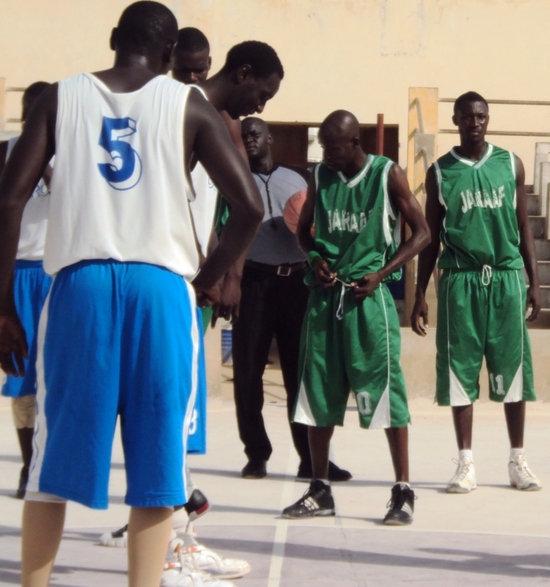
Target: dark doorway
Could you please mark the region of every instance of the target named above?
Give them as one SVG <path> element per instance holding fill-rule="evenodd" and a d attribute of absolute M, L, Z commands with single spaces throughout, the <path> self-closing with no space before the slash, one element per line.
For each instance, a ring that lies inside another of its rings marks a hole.
<path fill-rule="evenodd" d="M 268 122 L 269 128 L 274 139 L 272 154 L 274 161 L 284 164 L 298 166 L 305 168 L 308 167 L 308 129 L 319 127 L 320 123 L 294 123 Z M 394 161 L 398 162 L 399 140 L 399 125 L 384 125 L 384 155 Z M 376 141 L 376 124 L 362 124 L 360 137 L 363 149 L 368 153 L 375 153 Z"/>

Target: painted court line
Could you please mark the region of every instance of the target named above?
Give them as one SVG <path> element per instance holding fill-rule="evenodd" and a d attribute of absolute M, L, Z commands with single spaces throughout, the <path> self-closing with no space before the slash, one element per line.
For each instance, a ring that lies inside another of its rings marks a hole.
<path fill-rule="evenodd" d="M 279 587 L 280 585 L 288 527 L 288 520 L 277 518 L 274 539 L 268 578 L 268 587 Z M 283 481 L 283 485 L 279 510 L 282 511 L 286 506 L 290 505 L 293 495 L 294 481 L 293 477 L 297 469 L 298 463 L 298 457 L 293 447 L 290 448 L 286 471 L 287 480 Z"/>

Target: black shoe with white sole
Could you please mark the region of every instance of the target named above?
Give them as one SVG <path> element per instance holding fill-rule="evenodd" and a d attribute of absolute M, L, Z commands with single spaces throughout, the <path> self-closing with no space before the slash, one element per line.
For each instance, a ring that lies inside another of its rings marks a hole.
<path fill-rule="evenodd" d="M 319 516 L 335 516 L 335 506 L 330 487 L 321 480 L 312 480 L 308 489 L 300 499 L 295 503 L 283 510 L 282 515 L 283 518 L 292 519 L 309 518 Z"/>
<path fill-rule="evenodd" d="M 393 486 L 391 498 L 388 504 L 388 511 L 382 522 L 387 525 L 407 525 L 413 522 L 414 503 L 415 497 L 414 491 L 408 486 L 403 484 L 398 483 Z"/>

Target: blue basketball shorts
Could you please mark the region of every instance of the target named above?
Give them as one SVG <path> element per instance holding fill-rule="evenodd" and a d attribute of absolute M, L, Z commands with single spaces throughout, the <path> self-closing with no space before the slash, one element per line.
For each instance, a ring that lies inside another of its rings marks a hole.
<path fill-rule="evenodd" d="M 26 375 L 22 377 L 7 376 L 1 392 L 3 396 L 14 397 L 20 397 L 36 393 L 36 336 L 40 314 L 50 287 L 52 280 L 50 276 L 44 273 L 42 261 L 32 261 L 18 260 L 15 267 L 14 280 L 14 294 L 17 313 L 26 333 L 29 358 L 24 360 Z"/>
<path fill-rule="evenodd" d="M 188 444 L 187 449 L 188 454 L 206 454 L 207 414 L 207 383 L 205 359 L 204 335 L 202 326 L 203 322 L 203 313 L 200 308 L 197 308 L 197 319 L 200 331 L 199 334 L 200 341 L 199 354 L 198 377 L 197 393 L 195 403 L 189 428 Z"/>
<path fill-rule="evenodd" d="M 187 502 L 184 477 L 188 431 L 195 400 L 198 377 L 199 337 L 194 291 L 183 278 L 164 268 L 142 263 L 125 263 L 99 260 L 81 262 L 62 269 L 55 277 L 39 324 L 37 366 L 37 417 L 28 493 L 39 492 L 78 502 L 93 508 L 104 509 L 108 506 L 108 486 L 113 437 L 118 416 L 120 420 L 127 481 L 126 504 L 136 507 L 169 507 Z"/>

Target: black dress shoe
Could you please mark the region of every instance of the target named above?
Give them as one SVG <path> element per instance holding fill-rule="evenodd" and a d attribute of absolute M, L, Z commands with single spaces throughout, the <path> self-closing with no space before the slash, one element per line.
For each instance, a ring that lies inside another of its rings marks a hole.
<path fill-rule="evenodd" d="M 18 499 L 24 499 L 29 475 L 29 470 L 27 467 L 23 466 L 20 473 L 19 485 L 15 497 Z"/>
<path fill-rule="evenodd" d="M 329 461 L 328 472 L 328 480 L 332 482 L 344 482 L 352 479 L 352 474 L 348 471 L 340 468 L 333 462 Z M 308 463 L 301 462 L 296 476 L 298 481 L 311 481 L 312 477 L 312 470 L 311 463 L 307 462 Z"/>
<path fill-rule="evenodd" d="M 343 482 L 348 481 L 352 479 L 352 475 L 350 472 L 339 467 L 333 462 L 329 461 L 328 473 L 328 477 L 329 481 L 334 482 Z"/>
<path fill-rule="evenodd" d="M 266 477 L 267 473 L 266 469 L 266 465 L 267 461 L 263 460 L 250 460 L 245 466 L 242 470 L 241 475 L 243 478 L 250 479 L 260 479 Z"/>

